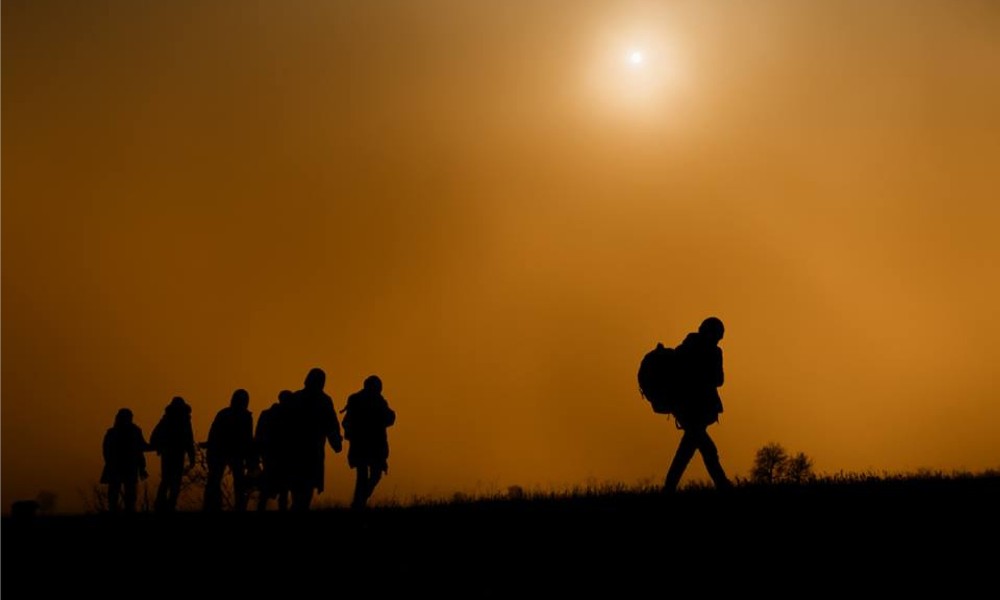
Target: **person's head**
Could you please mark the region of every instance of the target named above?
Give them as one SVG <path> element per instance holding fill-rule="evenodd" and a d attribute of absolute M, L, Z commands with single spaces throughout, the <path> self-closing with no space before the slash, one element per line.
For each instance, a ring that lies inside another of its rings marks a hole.
<path fill-rule="evenodd" d="M 724 326 L 722 322 L 719 318 L 713 316 L 705 319 L 699 327 L 699 334 L 700 334 L 712 342 L 717 343 L 723 339 L 724 335 Z"/>
<path fill-rule="evenodd" d="M 114 425 L 116 427 L 121 427 L 129 425 L 133 423 L 133 413 L 130 409 L 126 408 L 122 408 L 117 411 L 115 418 Z"/>
<path fill-rule="evenodd" d="M 191 411 L 191 407 L 187 404 L 183 398 L 179 396 L 174 396 L 166 408 L 166 412 L 168 413 L 180 415 L 190 415 Z"/>
<path fill-rule="evenodd" d="M 230 406 L 234 408 L 243 409 L 247 409 L 249 404 L 249 393 L 244 389 L 238 389 L 233 392 L 231 399 Z"/>
<path fill-rule="evenodd" d="M 293 397 L 294 393 L 290 390 L 281 390 L 278 395 L 278 400 L 279 404 L 287 404 L 289 400 Z"/>
<path fill-rule="evenodd" d="M 305 388 L 310 389 L 321 390 L 324 388 L 326 379 L 325 372 L 319 368 L 313 368 L 308 373 L 305 379 L 304 384 Z"/>
<path fill-rule="evenodd" d="M 371 375 L 364 380 L 363 388 L 367 391 L 376 394 L 380 394 L 382 390 L 382 382 L 380 378 L 375 375 Z"/>

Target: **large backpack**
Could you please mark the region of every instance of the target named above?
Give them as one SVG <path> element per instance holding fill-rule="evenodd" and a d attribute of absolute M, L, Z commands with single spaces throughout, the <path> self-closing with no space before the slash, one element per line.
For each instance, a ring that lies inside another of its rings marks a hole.
<path fill-rule="evenodd" d="M 680 364 L 680 357 L 674 348 L 666 347 L 659 342 L 656 347 L 642 357 L 637 375 L 640 394 L 650 404 L 653 411 L 659 414 L 676 414 L 683 396 L 682 381 L 683 369 Z"/>

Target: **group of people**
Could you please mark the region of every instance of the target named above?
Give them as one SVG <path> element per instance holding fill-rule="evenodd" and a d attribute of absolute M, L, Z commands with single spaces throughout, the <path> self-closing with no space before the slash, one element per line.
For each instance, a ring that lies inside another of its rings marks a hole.
<path fill-rule="evenodd" d="M 230 406 L 218 412 L 204 446 L 207 451 L 208 474 L 204 498 L 205 510 L 221 510 L 222 480 L 227 469 L 232 475 L 236 510 L 246 510 L 249 493 L 248 476 L 260 469 L 257 510 L 266 510 L 268 500 L 276 497 L 279 509 L 287 509 L 290 495 L 292 510 L 308 509 L 314 493 L 324 490 L 324 457 L 327 443 L 339 454 L 344 438 L 349 442 L 348 463 L 357 473 L 352 507 L 363 509 L 387 467 L 388 449 L 386 429 L 395 422 L 395 414 L 383 396 L 381 380 L 373 375 L 366 379 L 361 390 L 348 397 L 341 424 L 330 397 L 324 392 L 325 373 L 316 367 L 308 373 L 302 390 L 280 392 L 277 402 L 261 413 L 254 432 L 247 391 L 240 389 L 233 393 Z M 191 408 L 181 397 L 173 398 L 147 444 L 129 409 L 121 409 L 104 439 L 105 470 L 101 481 L 108 484 L 108 504 L 114 508 L 123 494 L 125 510 L 135 510 L 137 481 L 147 476 L 144 452 L 154 450 L 160 455 L 162 477 L 155 504 L 157 510 L 169 511 L 175 508 L 182 481 L 185 456 L 192 465 L 195 461 L 195 445 L 191 425 Z M 723 322 L 714 316 L 703 320 L 697 332 L 689 333 L 676 350 L 689 366 L 683 404 L 673 415 L 684 432 L 665 479 L 664 492 L 674 492 L 695 452 L 701 453 L 707 471 L 718 489 L 733 487 L 721 465 L 718 450 L 706 429 L 718 421 L 723 409 L 718 389 L 724 382 L 722 349 L 718 346 L 724 335 Z"/>
<path fill-rule="evenodd" d="M 315 493 L 324 491 L 324 469 L 326 445 L 339 454 L 348 441 L 348 465 L 357 472 L 352 508 L 364 508 L 383 474 L 387 472 L 389 451 L 387 429 L 395 423 L 396 414 L 383 396 L 380 377 L 373 375 L 365 379 L 362 389 L 350 395 L 339 419 L 331 397 L 325 392 L 326 374 L 317 367 L 308 372 L 302 388 L 297 391 L 283 390 L 274 404 L 262 411 L 254 428 L 249 393 L 243 389 L 234 390 L 229 405 L 216 413 L 206 441 L 197 445 L 206 451 L 207 469 L 203 505 L 205 511 L 223 510 L 223 480 L 227 472 L 232 476 L 233 510 L 246 511 L 254 481 L 258 492 L 256 510 L 266 510 L 269 500 L 276 499 L 279 510 L 308 511 Z M 196 444 L 191 419 L 192 407 L 181 397 L 173 397 L 147 442 L 130 409 L 124 407 L 117 412 L 113 426 L 106 432 L 103 443 L 104 467 L 100 481 L 106 485 L 109 510 L 136 511 L 138 482 L 148 478 L 145 452 L 156 452 L 160 457 L 161 477 L 153 509 L 159 512 L 175 511 L 185 470 L 196 464 Z"/>

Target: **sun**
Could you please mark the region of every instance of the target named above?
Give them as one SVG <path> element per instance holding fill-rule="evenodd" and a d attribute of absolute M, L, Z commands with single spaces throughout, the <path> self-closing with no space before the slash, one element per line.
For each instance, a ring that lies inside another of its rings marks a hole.
<path fill-rule="evenodd" d="M 689 86 L 681 38 L 667 27 L 631 26 L 609 27 L 596 34 L 587 66 L 583 69 L 585 90 L 588 100 L 610 113 L 637 119 L 664 118 L 679 119 L 678 108 Z"/>

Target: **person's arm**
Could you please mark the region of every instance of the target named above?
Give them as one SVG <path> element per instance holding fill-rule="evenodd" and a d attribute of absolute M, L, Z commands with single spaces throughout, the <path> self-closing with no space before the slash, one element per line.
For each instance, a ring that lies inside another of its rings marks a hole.
<path fill-rule="evenodd" d="M 343 439 L 350 441 L 354 418 L 353 417 L 354 412 L 351 409 L 351 399 L 348 399 L 347 404 L 343 410 L 344 417 L 341 423 L 343 430 Z"/>
<path fill-rule="evenodd" d="M 387 402 L 385 402 L 384 407 L 384 419 L 385 427 L 389 427 L 394 425 L 396 418 L 396 414 L 394 410 L 390 408 Z"/>
<path fill-rule="evenodd" d="M 715 363 L 713 373 L 715 387 L 721 387 L 724 382 L 723 357 L 722 350 L 721 348 L 716 348 L 715 359 Z"/>
<path fill-rule="evenodd" d="M 112 462 L 111 456 L 112 452 L 111 449 L 112 441 L 111 443 L 112 434 L 111 429 L 105 433 L 102 445 L 102 454 L 105 464 Z"/>
<path fill-rule="evenodd" d="M 186 434 L 187 438 L 185 441 L 186 450 L 189 460 L 189 466 L 194 467 L 196 460 L 195 443 L 193 431 L 193 427 L 188 422 L 186 429 Z"/>
<path fill-rule="evenodd" d="M 139 445 L 138 459 L 139 471 L 139 479 L 144 480 L 148 477 L 147 468 L 147 464 L 145 455 L 145 451 L 149 448 L 149 444 L 146 441 L 143 433 L 137 426 L 135 430 Z"/>
<path fill-rule="evenodd" d="M 162 420 L 157 424 L 152 431 L 148 442 L 149 444 L 149 450 L 155 451 L 159 452 L 159 446 L 161 445 L 162 427 Z"/>
<path fill-rule="evenodd" d="M 223 427 L 221 423 L 222 419 L 222 411 L 218 412 L 210 426 L 206 441 L 199 443 L 199 446 L 204 449 L 208 450 L 217 444 L 220 433 L 220 429 Z"/>
<path fill-rule="evenodd" d="M 325 409 L 325 424 L 326 436 L 333 450 L 337 453 L 342 452 L 343 440 L 341 433 L 340 424 L 335 408 L 331 399 Z"/>
<path fill-rule="evenodd" d="M 259 470 L 261 460 L 258 445 L 256 440 L 253 417 L 253 413 L 249 412 L 247 418 L 247 424 L 244 430 L 244 441 L 246 448 L 245 452 L 246 468 L 251 471 L 255 471 Z"/>
<path fill-rule="evenodd" d="M 254 431 L 252 448 L 253 448 L 254 461 L 258 464 L 262 461 L 263 447 L 265 442 L 264 438 L 266 433 L 266 421 L 270 418 L 267 409 L 259 415 Z"/>
<path fill-rule="evenodd" d="M 258 418 L 257 423 L 254 429 L 254 433 L 253 437 L 255 445 L 260 445 L 262 442 L 267 420 L 269 418 L 266 410 L 265 409 Z M 264 423 L 265 427 L 262 427 L 262 423 Z"/>
<path fill-rule="evenodd" d="M 245 417 L 245 424 L 241 435 L 243 450 L 245 458 L 248 462 L 248 467 L 256 463 L 257 457 L 256 449 L 254 441 L 254 428 L 253 413 L 248 411 Z"/>

